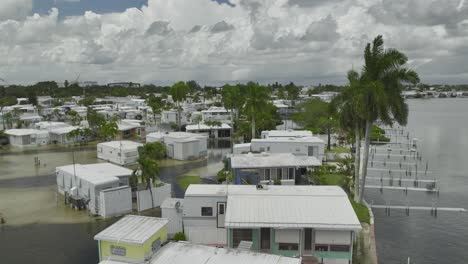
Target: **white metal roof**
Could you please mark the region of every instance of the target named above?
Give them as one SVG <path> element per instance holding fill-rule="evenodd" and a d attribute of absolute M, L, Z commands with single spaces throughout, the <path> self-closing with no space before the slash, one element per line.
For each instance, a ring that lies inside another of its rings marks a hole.
<path fill-rule="evenodd" d="M 260 168 L 283 167 L 302 167 L 321 166 L 321 161 L 313 156 L 296 155 L 289 153 L 248 153 L 246 154 L 236 154 L 230 156 L 231 162 L 231 166 L 233 169 L 242 168 Z"/>
<path fill-rule="evenodd" d="M 261 142 L 280 143 L 278 142 L 285 143 L 297 142 L 306 143 L 320 143 L 324 144 L 325 142 L 320 138 L 312 136 L 306 136 L 288 137 L 282 136 L 284 137 L 270 137 L 259 139 L 253 139 L 252 138 L 251 143 L 257 142 Z"/>
<path fill-rule="evenodd" d="M 5 134 L 9 135 L 18 136 L 22 136 L 35 134 L 48 133 L 47 131 L 43 131 L 35 129 L 8 129 L 10 130 L 5 130 Z"/>
<path fill-rule="evenodd" d="M 322 196 L 274 195 L 266 195 L 262 196 L 254 195 L 228 195 L 225 225 L 231 228 L 250 228 L 261 227 L 284 228 L 305 228 L 328 229 L 351 230 L 361 230 L 361 225 L 344 191 L 342 196 L 332 196 L 328 195 Z"/>
<path fill-rule="evenodd" d="M 49 132 L 52 134 L 62 135 L 63 134 L 67 134 L 74 130 L 78 129 L 80 127 L 74 126 L 68 126 L 66 127 L 61 127 L 53 129 L 52 128 Z"/>
<path fill-rule="evenodd" d="M 133 141 L 124 140 L 120 141 L 116 141 L 104 142 L 97 144 L 98 148 L 100 146 L 105 146 L 117 149 L 128 150 L 137 150 L 138 146 L 139 147 L 144 145 L 141 143 L 135 142 Z"/>
<path fill-rule="evenodd" d="M 160 230 L 168 224 L 168 219 L 151 217 L 132 215 L 127 215 L 109 227 L 97 234 L 93 239 L 97 240 L 115 242 L 129 244 L 139 245 L 143 245 L 147 241 Z"/>
<path fill-rule="evenodd" d="M 231 129 L 231 126 L 227 125 L 229 124 L 222 123 L 221 126 L 210 126 L 200 123 L 202 124 L 188 125 L 186 126 L 186 130 L 189 131 L 206 130 L 212 130 L 227 129 Z"/>
<path fill-rule="evenodd" d="M 160 207 L 161 209 L 164 208 L 176 208 L 177 203 L 179 203 L 179 208 L 183 208 L 183 205 L 184 199 L 176 198 L 166 198 L 163 202 Z"/>
<path fill-rule="evenodd" d="M 236 249 L 219 248 L 210 246 L 200 245 L 183 242 L 171 242 L 160 249 L 153 257 L 150 263 L 153 264 L 216 264 L 241 264 L 245 263 L 254 264 L 301 264 L 301 259 L 261 253 L 249 251 L 244 251 Z"/>
<path fill-rule="evenodd" d="M 132 174 L 132 170 L 109 163 L 99 163 L 95 164 L 88 164 L 84 165 L 80 164 L 70 165 L 58 167 L 55 169 L 58 171 L 63 171 L 74 176 L 75 172 L 77 177 L 87 181 L 96 185 L 101 184 L 119 181 L 118 177 L 130 176 Z"/>
<path fill-rule="evenodd" d="M 262 135 L 264 134 L 268 137 L 298 137 L 296 136 L 303 137 L 307 137 L 312 136 L 312 132 L 311 131 L 303 130 L 271 130 L 269 131 L 262 131 Z"/>

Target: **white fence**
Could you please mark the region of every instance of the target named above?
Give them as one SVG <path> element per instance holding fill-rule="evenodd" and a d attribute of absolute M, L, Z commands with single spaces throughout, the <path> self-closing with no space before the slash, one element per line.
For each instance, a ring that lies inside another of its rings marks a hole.
<path fill-rule="evenodd" d="M 170 198 L 171 196 L 171 192 L 172 188 L 171 184 L 166 184 L 160 187 L 153 187 L 152 189 L 153 199 L 153 203 L 152 205 L 151 198 L 151 194 L 150 190 L 137 191 L 137 208 L 138 212 L 145 211 L 143 210 L 151 209 L 154 204 L 154 207 L 159 207 L 166 198 Z"/>

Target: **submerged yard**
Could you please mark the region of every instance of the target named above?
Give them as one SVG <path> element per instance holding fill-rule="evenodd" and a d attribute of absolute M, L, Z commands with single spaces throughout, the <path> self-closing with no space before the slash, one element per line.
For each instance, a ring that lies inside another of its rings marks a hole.
<path fill-rule="evenodd" d="M 199 184 L 201 183 L 201 179 L 200 176 L 183 175 L 185 176 L 181 176 L 177 177 L 176 182 L 179 187 L 184 190 L 186 190 L 190 184 Z"/>

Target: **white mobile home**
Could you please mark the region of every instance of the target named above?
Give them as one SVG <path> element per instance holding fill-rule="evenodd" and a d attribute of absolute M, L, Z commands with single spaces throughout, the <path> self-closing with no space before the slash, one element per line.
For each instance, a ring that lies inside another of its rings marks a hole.
<path fill-rule="evenodd" d="M 80 127 L 72 126 L 65 126 L 67 127 L 62 127 L 49 130 L 49 132 L 50 142 L 56 144 L 68 144 L 76 142 L 82 139 L 79 138 L 71 137 L 70 138 L 69 133 L 79 128 Z"/>
<path fill-rule="evenodd" d="M 262 131 L 261 133 L 261 137 L 262 139 L 267 138 L 271 138 L 282 137 L 286 138 L 293 137 L 312 137 L 313 135 L 311 131 L 303 130 L 273 130 L 269 131 Z"/>
<path fill-rule="evenodd" d="M 155 142 L 155 141 L 164 143 L 166 147 L 168 157 L 178 160 L 188 160 L 202 158 L 207 156 L 207 137 L 203 135 L 191 133 L 181 132 L 166 132 L 164 133 L 158 132 L 147 134 L 147 142 Z"/>
<path fill-rule="evenodd" d="M 272 138 L 252 139 L 251 144 L 251 152 L 255 152 L 262 153 L 260 152 L 275 153 L 291 153 L 297 155 L 313 156 L 320 160 L 322 160 L 324 156 L 325 146 L 325 142 L 321 139 L 317 137 L 276 137 Z"/>
<path fill-rule="evenodd" d="M 77 199 L 83 200 L 92 214 L 102 214 L 101 209 L 101 191 L 111 189 L 116 189 L 118 192 L 120 187 L 129 185 L 129 179 L 133 171 L 110 163 L 99 163 L 97 164 L 89 164 L 85 165 L 79 164 L 69 165 L 56 168 L 56 176 L 58 191 L 61 194 L 68 196 L 72 196 Z M 122 204 L 125 211 L 127 210 L 129 204 Z M 119 199 L 115 199 L 114 202 L 120 204 L 123 202 Z M 127 193 L 121 195 L 128 197 Z M 131 204 L 131 200 L 127 202 Z"/>
<path fill-rule="evenodd" d="M 12 146 L 21 147 L 40 146 L 49 144 L 49 135 L 48 131 L 39 130 L 33 129 L 10 129 L 5 131 L 5 134 L 9 136 L 9 141 Z"/>
<path fill-rule="evenodd" d="M 121 141 L 117 141 L 105 142 L 97 144 L 97 158 L 105 160 L 116 164 L 123 165 L 131 165 L 136 163 L 138 158 L 138 148 L 144 145 L 138 142 L 128 141 L 123 140 Z"/>
<path fill-rule="evenodd" d="M 234 185 L 190 185 L 186 192 L 184 203 L 184 226 L 189 242 L 207 244 L 219 244 L 226 241 L 228 248 L 237 248 L 241 241 L 251 241 L 251 251 L 276 254 L 285 256 L 309 258 L 319 263 L 347 264 L 352 263 L 353 242 L 355 235 L 361 228 L 360 223 L 345 192 L 338 186 L 270 186 Z M 220 239 L 223 229 L 225 234 L 224 240 Z"/>
<path fill-rule="evenodd" d="M 314 167 L 322 166 L 322 162 L 313 156 L 296 155 L 289 153 L 264 153 L 253 153 L 228 155 L 228 167 L 233 173 L 233 184 L 271 184 L 292 185 L 301 184 L 308 181 L 306 179 L 308 170 Z"/>
<path fill-rule="evenodd" d="M 231 117 L 231 111 L 227 110 L 223 107 L 210 107 L 209 109 L 201 111 L 202 115 L 202 119 L 204 122 L 207 121 L 218 121 L 224 123 L 230 123 Z"/>
<path fill-rule="evenodd" d="M 202 124 L 188 125 L 186 127 L 186 131 L 191 133 L 202 134 L 212 138 L 230 138 L 231 126 L 225 123 L 222 123 L 221 126 L 211 126 L 204 124 L 206 123 L 200 123 Z"/>

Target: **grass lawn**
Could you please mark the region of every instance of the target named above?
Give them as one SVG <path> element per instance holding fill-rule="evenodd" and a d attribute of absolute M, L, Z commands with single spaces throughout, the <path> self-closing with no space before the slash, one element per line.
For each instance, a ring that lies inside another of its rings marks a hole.
<path fill-rule="evenodd" d="M 179 187 L 184 190 L 186 190 L 190 184 L 198 184 L 202 181 L 201 180 L 200 176 L 196 176 L 184 175 L 185 176 L 181 176 L 177 177 L 176 182 Z"/>
<path fill-rule="evenodd" d="M 329 150 L 326 149 L 325 152 L 328 153 L 351 153 L 351 151 L 349 147 L 341 146 L 336 146 L 338 147 L 334 147 Z"/>
<path fill-rule="evenodd" d="M 316 182 L 316 184 L 321 185 L 335 185 L 342 186 L 346 181 L 346 176 L 342 174 L 325 174 L 321 175 L 316 175 L 314 176 L 314 180 L 318 180 L 318 182 Z"/>
<path fill-rule="evenodd" d="M 370 217 L 368 209 L 366 206 L 355 202 L 351 197 L 350 200 L 350 201 L 355 212 L 360 222 L 364 222 L 370 224 Z"/>

